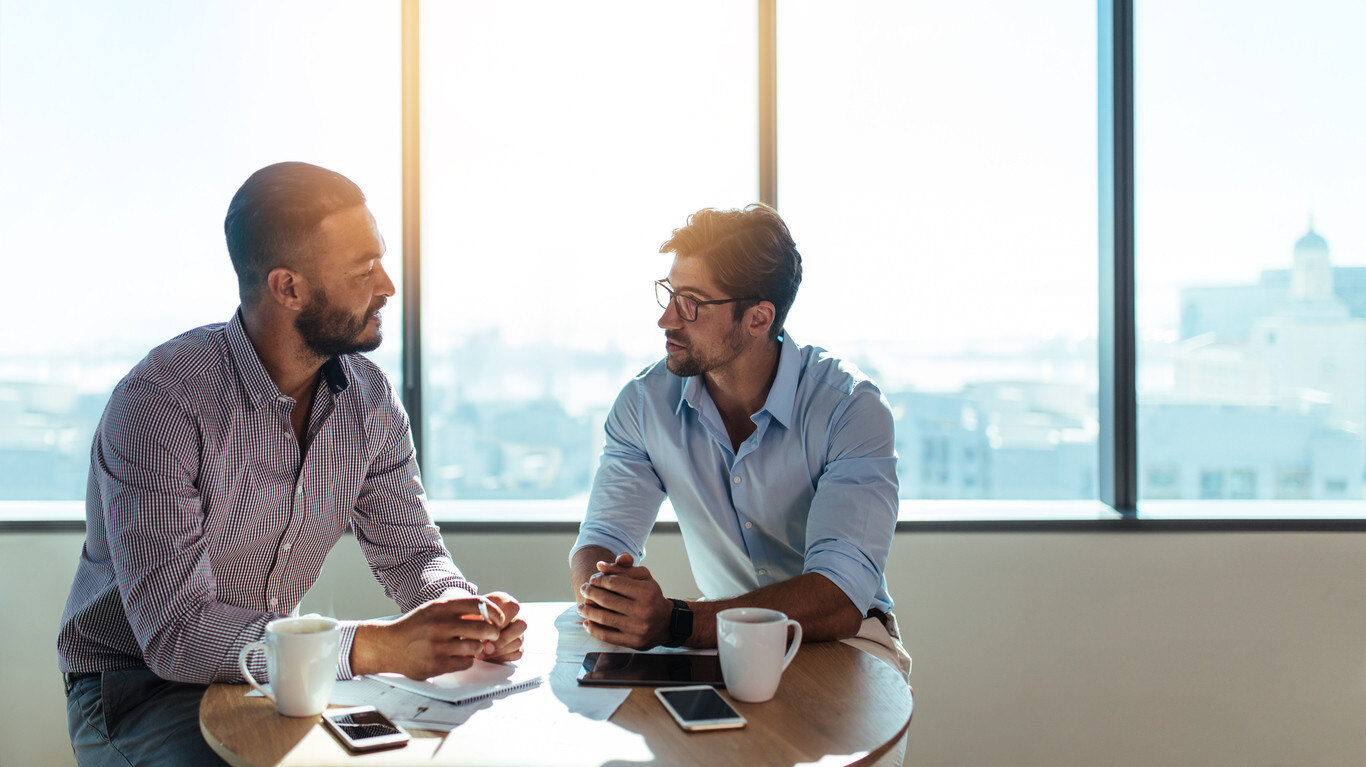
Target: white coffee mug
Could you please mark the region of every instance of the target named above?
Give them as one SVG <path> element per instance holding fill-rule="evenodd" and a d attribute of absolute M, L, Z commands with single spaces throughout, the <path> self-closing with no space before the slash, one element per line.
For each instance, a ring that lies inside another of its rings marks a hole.
<path fill-rule="evenodd" d="M 274 702 L 281 714 L 293 717 L 306 717 L 318 714 L 326 709 L 334 686 L 340 642 L 340 632 L 337 620 L 317 615 L 276 619 L 266 625 L 265 639 L 247 644 L 239 654 L 239 668 L 244 678 Z M 252 675 L 247 665 L 248 654 L 259 648 L 265 651 L 269 685 L 264 687 Z"/>
<path fill-rule="evenodd" d="M 777 690 L 782 674 L 798 651 L 802 638 L 802 626 L 779 611 L 760 608 L 732 608 L 717 613 L 718 647 L 723 676 L 729 696 L 737 700 L 747 702 L 762 702 L 771 699 Z M 789 650 L 787 640 L 789 625 L 795 634 Z"/>

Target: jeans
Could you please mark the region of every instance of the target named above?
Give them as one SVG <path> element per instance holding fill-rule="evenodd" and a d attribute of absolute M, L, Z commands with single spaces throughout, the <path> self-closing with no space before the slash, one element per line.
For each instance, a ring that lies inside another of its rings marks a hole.
<path fill-rule="evenodd" d="M 69 732 L 77 763 L 83 767 L 114 765 L 121 767 L 200 765 L 226 765 L 208 746 L 200 732 L 198 713 L 205 686 L 166 681 L 144 667 L 107 672 L 77 679 L 67 691 L 67 712 Z"/>

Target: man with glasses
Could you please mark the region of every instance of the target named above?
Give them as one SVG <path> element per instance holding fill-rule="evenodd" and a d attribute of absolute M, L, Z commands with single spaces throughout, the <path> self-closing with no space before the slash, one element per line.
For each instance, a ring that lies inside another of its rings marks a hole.
<path fill-rule="evenodd" d="M 783 326 L 801 280 L 801 259 L 786 225 L 772 208 L 757 203 L 740 210 L 701 209 L 659 249 L 675 255 L 668 278 L 655 283 L 668 355 L 626 384 L 607 419 L 605 447 L 578 539 L 570 556 L 571 580 L 587 630 L 596 638 L 634 648 L 659 646 L 716 647 L 716 613 L 733 606 L 778 609 L 801 623 L 806 640 L 849 639 L 909 674 L 910 660 L 901 646 L 884 575 L 898 510 L 892 413 L 876 385 L 853 366 L 816 347 L 796 345 Z M 676 511 L 694 575 L 705 600 L 670 599 L 645 567 L 636 565 L 665 496 Z"/>

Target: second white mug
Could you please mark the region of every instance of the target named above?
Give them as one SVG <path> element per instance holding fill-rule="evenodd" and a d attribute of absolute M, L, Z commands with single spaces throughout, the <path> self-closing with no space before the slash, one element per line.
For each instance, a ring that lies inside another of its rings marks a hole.
<path fill-rule="evenodd" d="M 267 624 L 264 640 L 249 643 L 239 652 L 239 668 L 244 678 L 274 702 L 281 714 L 293 717 L 304 717 L 318 714 L 326 709 L 335 683 L 337 662 L 340 645 L 340 632 L 337 620 L 316 615 L 276 619 Z M 250 673 L 247 664 L 248 655 L 257 648 L 265 651 L 269 686 L 263 686 Z"/>
<path fill-rule="evenodd" d="M 728 694 L 736 700 L 747 702 L 762 702 L 771 699 L 775 694 L 784 671 L 799 649 L 802 638 L 802 626 L 779 611 L 760 608 L 732 608 L 717 613 L 718 651 Z M 794 632 L 789 650 L 787 640 L 789 626 Z"/>

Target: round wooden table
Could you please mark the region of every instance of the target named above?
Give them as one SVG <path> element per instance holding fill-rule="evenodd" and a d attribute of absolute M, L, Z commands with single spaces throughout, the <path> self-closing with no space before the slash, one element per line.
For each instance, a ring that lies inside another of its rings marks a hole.
<path fill-rule="evenodd" d="M 774 700 L 758 704 L 731 702 L 749 722 L 745 729 L 694 733 L 680 729 L 648 688 L 635 688 L 608 721 L 595 721 L 570 712 L 557 698 L 551 684 L 499 699 L 448 734 L 415 731 L 413 741 L 403 749 L 351 756 L 320 724 L 320 717 L 292 718 L 279 715 L 269 699 L 245 696 L 248 685 L 212 685 L 203 696 L 200 713 L 201 730 L 210 746 L 231 765 L 253 767 L 321 767 L 345 764 L 412 765 L 416 764 L 554 766 L 684 765 L 688 767 L 828 765 L 872 765 L 901 741 L 912 716 L 913 697 L 902 676 L 883 661 L 841 642 L 823 642 L 803 646 L 787 670 Z M 532 632 L 545 636 L 547 615 L 559 614 L 566 603 L 527 605 L 528 647 L 533 647 Z"/>

